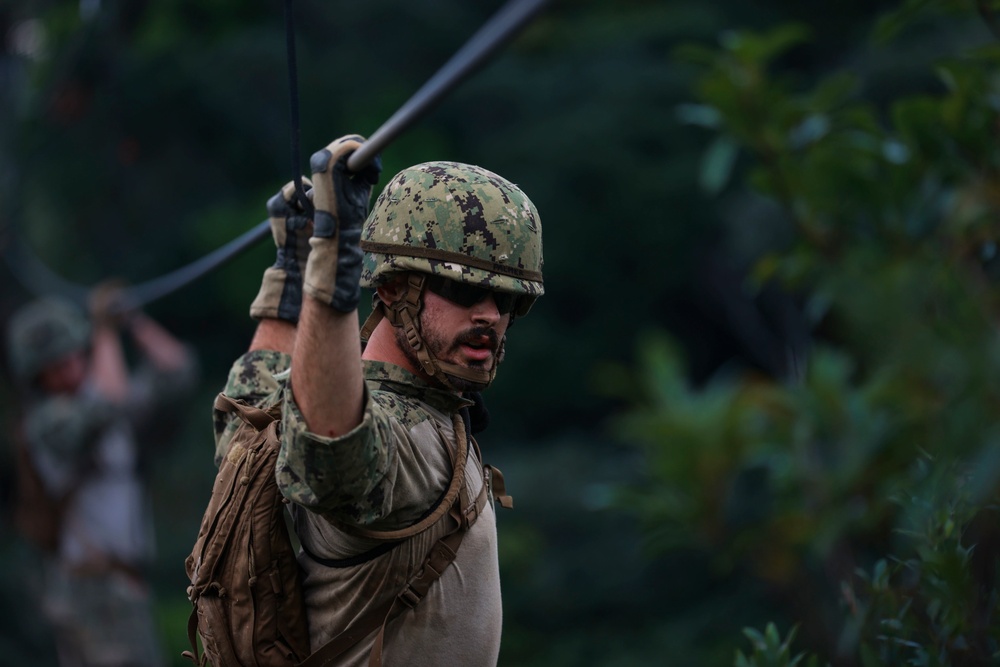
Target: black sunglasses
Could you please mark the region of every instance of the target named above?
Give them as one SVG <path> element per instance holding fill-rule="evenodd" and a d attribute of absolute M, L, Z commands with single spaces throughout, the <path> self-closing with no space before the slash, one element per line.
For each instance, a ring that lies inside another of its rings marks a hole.
<path fill-rule="evenodd" d="M 460 306 L 468 308 L 481 302 L 492 295 L 500 315 L 505 315 L 514 310 L 518 303 L 519 295 L 496 291 L 445 278 L 441 276 L 428 276 L 425 280 L 426 288 L 437 295 Z"/>

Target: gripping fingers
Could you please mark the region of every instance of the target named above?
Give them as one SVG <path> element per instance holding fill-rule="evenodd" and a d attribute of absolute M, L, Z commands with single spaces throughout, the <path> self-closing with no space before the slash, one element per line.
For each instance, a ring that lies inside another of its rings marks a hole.
<path fill-rule="evenodd" d="M 328 146 L 313 154 L 310 161 L 310 166 L 313 173 L 314 192 L 313 201 L 316 209 L 313 236 L 328 238 L 333 237 L 336 233 L 338 213 L 337 208 L 337 194 L 333 178 L 335 165 L 340 159 L 345 158 L 356 150 L 365 141 L 361 135 L 347 135 L 331 142 Z"/>
<path fill-rule="evenodd" d="M 250 314 L 254 319 L 275 318 L 297 323 L 301 306 L 302 282 L 302 273 L 309 254 L 310 219 L 308 213 L 303 210 L 303 205 L 296 192 L 295 182 L 291 181 L 268 200 L 267 209 L 273 239 L 276 246 L 275 264 L 265 270 L 257 296 L 251 304 Z M 303 188 L 311 187 L 311 183 L 303 177 Z"/>
<path fill-rule="evenodd" d="M 267 206 L 272 232 L 276 245 L 280 248 L 285 242 L 286 232 L 295 232 L 305 227 L 308 223 L 302 205 L 297 196 L 294 181 L 290 181 L 277 193 L 268 200 Z M 302 179 L 303 188 L 311 188 L 312 184 L 307 178 Z"/>

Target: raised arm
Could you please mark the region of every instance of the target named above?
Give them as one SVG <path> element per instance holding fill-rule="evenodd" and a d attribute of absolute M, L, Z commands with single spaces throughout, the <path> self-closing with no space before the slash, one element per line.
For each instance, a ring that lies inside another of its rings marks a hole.
<path fill-rule="evenodd" d="M 348 432 L 362 421 L 364 395 L 358 313 L 362 252 L 360 248 L 361 229 L 367 215 L 371 191 L 380 174 L 381 163 L 378 158 L 359 172 L 353 173 L 347 168 L 347 158 L 364 142 L 361 136 L 349 135 L 335 141 L 312 156 L 315 213 L 311 248 L 304 275 L 304 296 L 301 315 L 292 355 L 291 386 L 293 395 L 310 430 L 322 436 L 337 436 Z"/>
<path fill-rule="evenodd" d="M 128 321 L 129 329 L 133 339 L 140 350 L 159 371 L 178 371 L 190 363 L 190 352 L 184 344 L 157 322 L 147 315 L 141 312 L 136 312 Z"/>
<path fill-rule="evenodd" d="M 259 322 L 250 346 L 250 351 L 269 350 L 291 355 L 295 340 L 302 302 L 302 275 L 310 250 L 309 241 L 312 231 L 312 221 L 297 195 L 295 183 L 290 181 L 266 203 L 272 235 L 276 248 L 276 256 L 274 264 L 265 270 L 258 293 L 250 307 L 250 316 Z M 303 177 L 302 188 L 311 188 L 311 182 Z"/>
<path fill-rule="evenodd" d="M 129 389 L 128 368 L 119 332 L 122 309 L 122 290 L 117 283 L 108 282 L 95 287 L 89 295 L 90 322 L 92 327 L 90 377 L 93 386 L 104 399 L 115 404 L 123 404 L 127 398 Z"/>

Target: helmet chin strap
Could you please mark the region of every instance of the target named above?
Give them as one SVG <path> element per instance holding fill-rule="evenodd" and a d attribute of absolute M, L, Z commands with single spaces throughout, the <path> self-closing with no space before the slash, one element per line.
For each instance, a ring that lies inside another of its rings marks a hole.
<path fill-rule="evenodd" d="M 453 391 L 480 391 L 488 387 L 494 379 L 497 367 L 504 356 L 505 336 L 498 349 L 496 361 L 490 371 L 468 368 L 438 360 L 427 347 L 420 333 L 419 314 L 422 309 L 426 275 L 414 272 L 408 275 L 406 289 L 402 297 L 391 304 L 387 305 L 376 296 L 371 314 L 362 327 L 361 336 L 363 340 L 367 340 L 381 319 L 386 318 L 394 327 L 401 328 L 423 371 Z M 461 386 L 456 386 L 455 379 L 462 380 Z"/>

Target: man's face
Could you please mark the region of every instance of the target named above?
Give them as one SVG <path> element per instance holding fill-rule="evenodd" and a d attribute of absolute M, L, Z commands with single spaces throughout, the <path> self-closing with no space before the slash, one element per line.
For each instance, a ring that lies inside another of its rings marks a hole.
<path fill-rule="evenodd" d="M 78 390 L 85 380 L 87 369 L 87 356 L 85 350 L 79 350 L 68 354 L 44 366 L 38 375 L 38 386 L 48 394 L 73 394 Z"/>
<path fill-rule="evenodd" d="M 424 304 L 420 314 L 421 334 L 428 349 L 436 359 L 463 367 L 489 372 L 497 365 L 499 348 L 510 322 L 509 305 L 503 295 L 495 295 L 487 289 L 478 294 L 466 291 L 458 293 L 450 290 L 457 285 L 452 281 L 438 282 L 430 285 L 424 292 Z M 403 329 L 395 329 L 399 347 L 416 368 L 421 368 L 416 355 L 406 340 Z M 451 381 L 458 390 L 476 389 L 477 385 L 452 377 Z M 479 298 L 476 302 L 466 306 L 439 294 L 441 293 L 461 299 L 467 304 L 472 298 Z M 498 300 L 506 312 L 501 315 Z"/>

